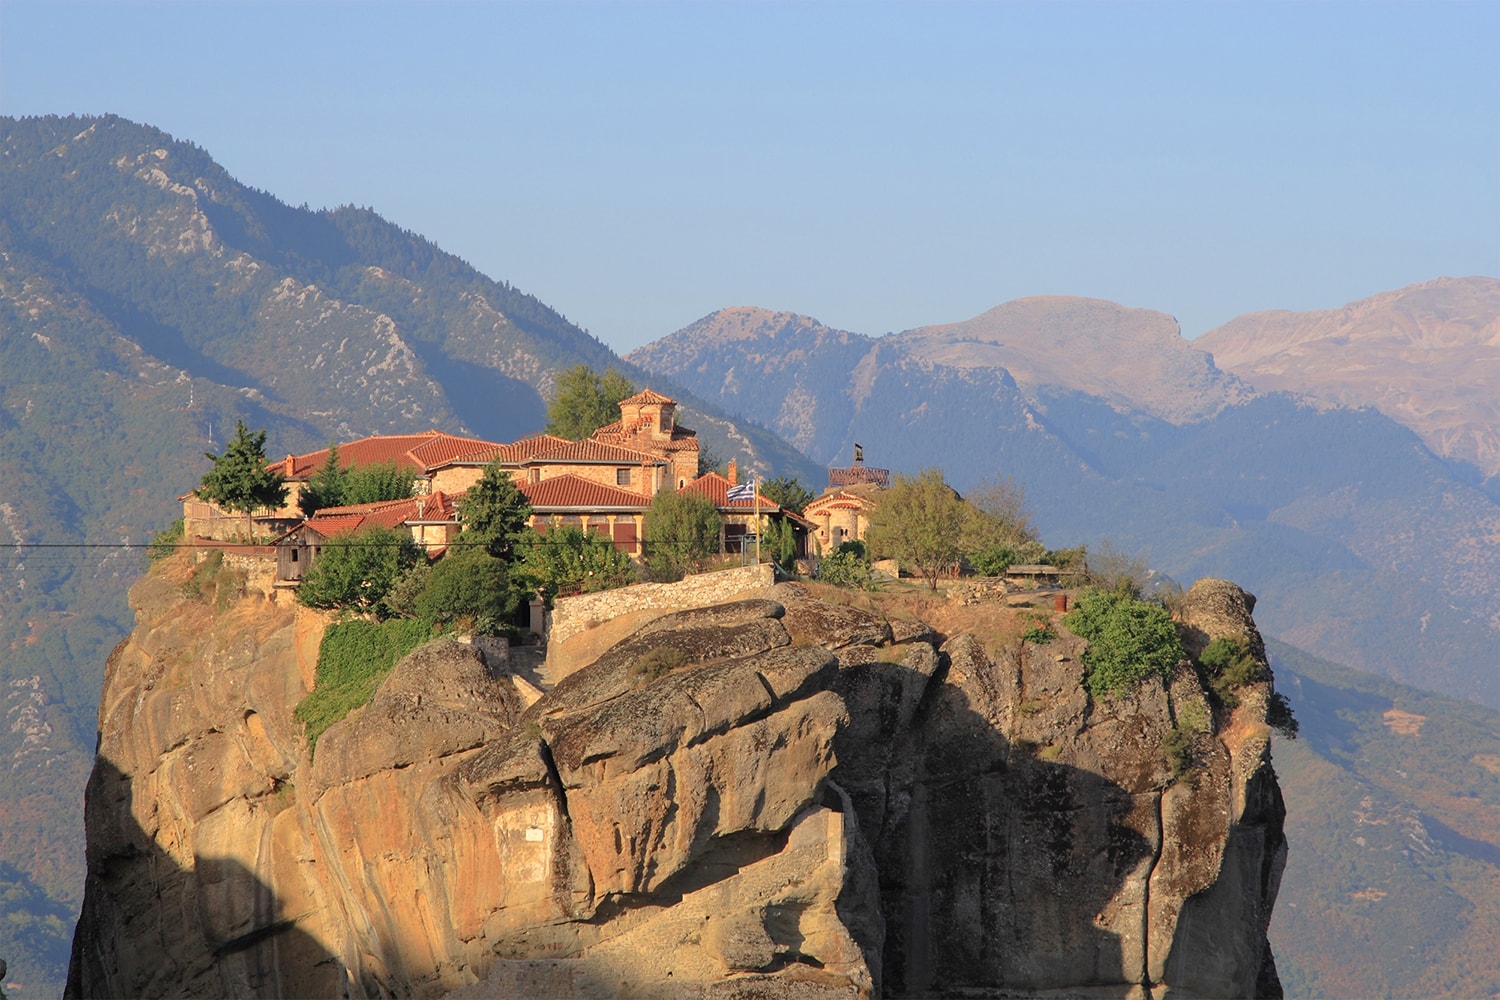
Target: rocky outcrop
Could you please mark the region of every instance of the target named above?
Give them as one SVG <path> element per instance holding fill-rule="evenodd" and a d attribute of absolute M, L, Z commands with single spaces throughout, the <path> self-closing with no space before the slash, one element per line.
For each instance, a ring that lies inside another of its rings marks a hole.
<path fill-rule="evenodd" d="M 1194 669 L 1117 701 L 1093 702 L 1080 684 L 1079 639 L 990 651 L 977 639 L 903 625 L 896 631 L 875 613 L 817 603 L 798 587 L 776 587 L 763 598 L 661 616 L 525 706 L 513 686 L 468 645 L 435 641 L 402 660 L 368 705 L 324 733 L 312 759 L 290 713 L 304 692 L 319 623 L 259 598 L 218 614 L 179 595 L 167 563 L 134 590 L 139 627 L 111 658 L 96 771 L 88 792 L 89 885 L 69 982 L 72 995 L 632 996 L 869 996 L 976 991 L 1039 994 L 1222 996 L 1278 992 L 1264 933 L 1284 857 L 1280 800 L 1264 736 L 1264 691 L 1217 718 Z M 1203 584 L 1189 592 L 1184 618 L 1206 634 L 1254 634 L 1246 594 Z M 1161 740 L 1188 715 L 1202 721 L 1188 769 L 1176 775 Z"/>

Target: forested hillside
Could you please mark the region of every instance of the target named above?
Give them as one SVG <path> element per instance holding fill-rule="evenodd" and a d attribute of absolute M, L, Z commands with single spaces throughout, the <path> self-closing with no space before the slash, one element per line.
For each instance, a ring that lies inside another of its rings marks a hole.
<path fill-rule="evenodd" d="M 1270 932 L 1288 997 L 1488 997 L 1500 992 L 1500 962 L 1492 946 L 1500 936 L 1500 714 L 1338 666 L 1272 641 L 1267 644 L 1278 686 L 1295 704 L 1303 735 L 1296 741 L 1277 740 L 1274 753 L 1287 804 L 1287 836 L 1292 847 Z"/>

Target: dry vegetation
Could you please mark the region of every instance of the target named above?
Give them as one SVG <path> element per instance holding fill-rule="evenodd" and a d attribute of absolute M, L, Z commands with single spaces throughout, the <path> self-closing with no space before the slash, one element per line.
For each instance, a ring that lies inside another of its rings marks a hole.
<path fill-rule="evenodd" d="M 1007 599 L 965 605 L 950 601 L 942 585 L 935 593 L 922 585 L 905 582 L 884 585 L 880 591 L 860 591 L 805 580 L 802 584 L 813 598 L 827 603 L 845 605 L 880 614 L 891 620 L 922 621 L 946 638 L 965 633 L 979 637 L 992 657 L 1007 649 L 1013 649 L 1022 632 L 1036 624 L 1032 612 L 1043 613 L 1051 620 L 1051 594 L 1031 598 L 1015 593 Z"/>

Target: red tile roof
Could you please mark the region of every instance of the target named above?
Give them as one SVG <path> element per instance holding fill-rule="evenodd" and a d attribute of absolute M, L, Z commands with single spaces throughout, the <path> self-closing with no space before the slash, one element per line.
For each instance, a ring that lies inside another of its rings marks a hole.
<path fill-rule="evenodd" d="M 662 464 L 665 460 L 651 452 L 596 440 L 591 439 L 580 441 L 566 441 L 545 450 L 540 450 L 522 464 L 569 463 L 596 463 L 620 465 Z"/>
<path fill-rule="evenodd" d="M 549 434 L 539 434 L 506 444 L 491 445 L 484 448 L 457 456 L 445 464 L 486 464 L 498 458 L 504 464 L 518 464 L 532 458 L 539 452 L 571 443 L 569 439 Z"/>
<path fill-rule="evenodd" d="M 667 451 L 677 451 L 688 450 L 697 451 L 701 449 L 695 431 L 680 427 L 674 429 L 671 439 L 662 446 Z"/>
<path fill-rule="evenodd" d="M 305 523 L 327 537 L 344 534 L 372 526 L 395 528 L 411 522 L 451 522 L 457 518 L 454 498 L 439 491 L 430 494 L 403 499 L 320 509 Z"/>
<path fill-rule="evenodd" d="M 650 499 L 640 494 L 593 482 L 571 474 L 565 474 L 536 482 L 518 483 L 519 488 L 527 497 L 536 513 L 546 513 L 554 509 L 569 508 L 601 509 L 606 508 L 627 508 L 634 511 L 643 511 L 650 506 Z"/>
<path fill-rule="evenodd" d="M 400 468 L 422 473 L 459 455 L 502 446 L 482 439 L 461 437 L 433 430 L 421 434 L 372 436 L 339 445 L 340 464 L 346 467 L 356 467 L 392 461 Z M 289 468 L 285 459 L 271 464 L 269 469 L 293 480 L 307 479 L 327 461 L 327 448 L 291 457 L 293 465 Z"/>
<path fill-rule="evenodd" d="M 637 404 L 671 404 L 675 405 L 675 401 L 668 397 L 649 389 L 646 389 L 621 401 L 620 405 Z"/>
<path fill-rule="evenodd" d="M 804 516 L 810 516 L 819 511 L 830 509 L 870 509 L 877 505 L 873 499 L 860 493 L 839 490 L 825 493 L 807 504 L 804 509 Z"/>
<path fill-rule="evenodd" d="M 598 428 L 590 439 L 633 447 L 633 443 L 644 438 L 643 446 L 649 449 L 661 449 L 665 451 L 696 450 L 700 448 L 695 431 L 679 426 L 673 428 L 670 438 L 665 443 L 654 440 L 652 433 L 656 425 L 650 418 L 642 417 L 628 424 L 618 421 Z"/>

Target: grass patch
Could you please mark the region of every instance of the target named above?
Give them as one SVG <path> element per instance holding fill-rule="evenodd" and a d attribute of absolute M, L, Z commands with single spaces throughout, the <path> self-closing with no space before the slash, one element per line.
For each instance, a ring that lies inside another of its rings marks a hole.
<path fill-rule="evenodd" d="M 1163 733 L 1161 743 L 1162 749 L 1168 760 L 1174 779 L 1181 777 L 1194 763 L 1193 745 L 1196 737 L 1196 733 L 1181 726 L 1175 726 Z"/>
<path fill-rule="evenodd" d="M 246 591 L 247 577 L 245 573 L 225 565 L 223 551 L 213 548 L 193 569 L 191 576 L 182 586 L 181 591 L 186 598 L 211 602 L 217 611 L 225 611 L 232 600 L 243 595 Z"/>
<path fill-rule="evenodd" d="M 689 656 L 680 649 L 662 646 L 651 649 L 637 657 L 631 667 L 631 673 L 647 681 L 654 681 L 689 662 Z"/>
<path fill-rule="evenodd" d="M 422 620 L 396 619 L 383 622 L 357 619 L 333 624 L 326 630 L 319 649 L 315 689 L 295 708 L 294 717 L 303 723 L 311 754 L 315 752 L 317 738 L 331 726 L 371 699 L 379 685 L 402 657 L 431 638 L 431 626 Z"/>

